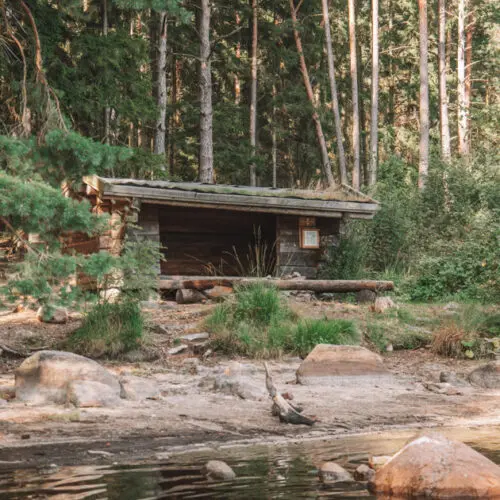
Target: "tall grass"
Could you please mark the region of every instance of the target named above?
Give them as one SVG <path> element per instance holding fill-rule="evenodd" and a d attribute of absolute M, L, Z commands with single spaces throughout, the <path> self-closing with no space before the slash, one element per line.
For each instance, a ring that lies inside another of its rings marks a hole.
<path fill-rule="evenodd" d="M 353 323 L 346 320 L 300 320 L 287 306 L 282 300 L 276 288 L 265 284 L 256 284 L 238 288 L 232 301 L 220 304 L 206 322 L 206 326 L 213 334 L 213 347 L 229 355 L 237 354 L 260 358 L 278 357 L 285 353 L 293 353 L 305 356 L 317 343 L 345 344 L 359 343 L 359 335 Z"/>
<path fill-rule="evenodd" d="M 129 301 L 117 303 L 104 303 L 96 305 L 86 316 L 81 327 L 73 333 L 68 342 L 68 346 L 72 350 L 88 357 L 97 358 L 105 356 L 114 357 L 138 347 L 143 334 L 144 320 L 138 303 Z"/>

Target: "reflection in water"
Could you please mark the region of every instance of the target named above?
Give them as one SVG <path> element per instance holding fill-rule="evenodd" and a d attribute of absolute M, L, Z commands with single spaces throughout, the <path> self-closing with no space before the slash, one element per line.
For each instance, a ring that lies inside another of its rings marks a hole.
<path fill-rule="evenodd" d="M 0 499 L 39 499 L 46 498 L 64 500 L 91 499 L 129 500 L 158 498 L 183 499 L 219 498 L 224 499 L 262 499 L 337 498 L 341 499 L 372 498 L 362 483 L 323 485 L 318 481 L 316 467 L 325 460 L 334 460 L 352 471 L 370 455 L 392 454 L 414 436 L 415 432 L 406 431 L 347 437 L 342 439 L 315 441 L 292 445 L 257 446 L 242 448 L 229 448 L 217 451 L 184 454 L 172 458 L 168 463 L 145 466 L 93 466 L 61 467 L 53 473 L 46 471 L 21 470 L 0 473 Z M 500 463 L 500 427 L 474 429 L 451 429 L 444 431 L 447 436 L 465 441 L 497 463 Z M 234 482 L 215 482 L 206 480 L 201 474 L 201 466 L 209 459 L 224 459 L 233 467 L 238 477 Z"/>

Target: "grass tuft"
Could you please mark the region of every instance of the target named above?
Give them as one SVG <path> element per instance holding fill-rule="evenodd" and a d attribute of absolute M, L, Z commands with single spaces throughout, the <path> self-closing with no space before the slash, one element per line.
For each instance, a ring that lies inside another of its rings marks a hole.
<path fill-rule="evenodd" d="M 135 302 L 123 302 L 119 303 L 105 303 L 96 305 L 86 316 L 81 327 L 73 333 L 68 342 L 70 348 L 77 353 L 93 358 L 99 358 L 105 356 L 114 357 L 131 350 L 137 348 L 142 337 L 144 325 L 144 320 L 139 305 Z"/>

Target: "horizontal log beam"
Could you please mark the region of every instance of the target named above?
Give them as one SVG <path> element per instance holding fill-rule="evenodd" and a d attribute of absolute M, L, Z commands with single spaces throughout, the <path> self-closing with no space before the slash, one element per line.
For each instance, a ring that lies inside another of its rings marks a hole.
<path fill-rule="evenodd" d="M 298 291 L 327 292 L 355 292 L 363 290 L 370 290 L 376 292 L 389 291 L 394 289 L 394 283 L 390 281 L 366 280 L 328 280 L 296 279 L 288 280 L 280 279 L 237 277 L 186 277 L 181 276 L 169 278 L 159 278 L 159 288 L 163 290 L 177 290 L 182 289 L 207 290 L 217 286 L 233 287 L 239 285 L 243 285 L 259 283 L 267 283 L 281 290 Z"/>

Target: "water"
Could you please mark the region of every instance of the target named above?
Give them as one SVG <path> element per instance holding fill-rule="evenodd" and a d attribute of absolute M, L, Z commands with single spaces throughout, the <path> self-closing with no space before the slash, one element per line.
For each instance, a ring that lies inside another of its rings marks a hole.
<path fill-rule="evenodd" d="M 38 499 L 47 498 L 61 500 L 93 499 L 128 500 L 161 498 L 178 499 L 201 499 L 205 498 L 236 499 L 265 499 L 336 498 L 340 499 L 373 498 L 361 483 L 348 484 L 324 485 L 318 481 L 316 467 L 325 460 L 334 460 L 351 470 L 367 460 L 368 456 L 393 454 L 415 435 L 414 431 L 371 434 L 334 439 L 310 441 L 298 444 L 275 444 L 236 448 L 226 446 L 217 450 L 207 450 L 176 455 L 163 464 L 116 466 L 86 466 L 62 467 L 55 471 L 22 469 L 0 473 L 0 499 Z M 470 429 L 447 429 L 439 431 L 452 438 L 466 442 L 500 465 L 500 427 Z M 238 477 L 234 482 L 214 482 L 206 480 L 199 470 L 208 459 L 222 459 L 232 466 Z"/>

